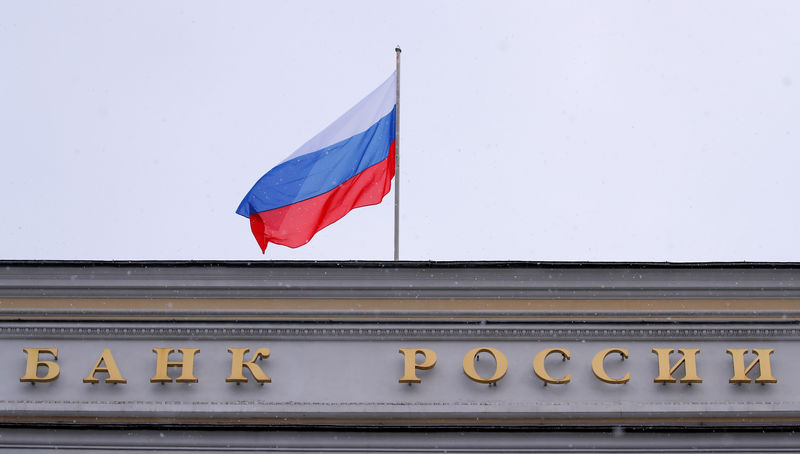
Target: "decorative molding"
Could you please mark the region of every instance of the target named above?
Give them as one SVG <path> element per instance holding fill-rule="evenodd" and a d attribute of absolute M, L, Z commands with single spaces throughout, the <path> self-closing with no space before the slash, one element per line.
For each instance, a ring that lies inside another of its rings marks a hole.
<path fill-rule="evenodd" d="M 204 340 L 230 339 L 299 340 L 367 340 L 371 339 L 390 340 L 426 339 L 431 340 L 487 339 L 508 341 L 531 340 L 607 340 L 615 339 L 638 340 L 686 339 L 721 340 L 752 339 L 797 340 L 800 333 L 798 326 L 669 326 L 608 326 L 598 325 L 585 327 L 463 326 L 438 327 L 434 326 L 301 326 L 199 326 L 195 327 L 175 326 L 121 326 L 17 325 L 13 326 L 0 326 L 0 338 L 47 339 L 53 338 L 92 339 L 181 339 Z"/>

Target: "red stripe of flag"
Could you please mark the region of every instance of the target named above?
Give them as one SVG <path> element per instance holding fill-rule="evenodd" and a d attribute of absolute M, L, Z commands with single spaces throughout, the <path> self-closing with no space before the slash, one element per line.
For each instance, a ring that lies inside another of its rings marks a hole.
<path fill-rule="evenodd" d="M 341 218 L 354 208 L 379 204 L 384 196 L 390 191 L 391 181 L 395 173 L 395 142 L 392 141 L 387 159 L 370 167 L 328 192 L 294 204 L 271 210 L 250 214 L 251 229 L 263 253 L 266 249 L 269 242 L 295 248 L 306 244 L 317 232 Z"/>

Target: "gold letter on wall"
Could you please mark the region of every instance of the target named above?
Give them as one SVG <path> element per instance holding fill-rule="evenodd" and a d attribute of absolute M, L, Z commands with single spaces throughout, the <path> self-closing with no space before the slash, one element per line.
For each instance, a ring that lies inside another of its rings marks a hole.
<path fill-rule="evenodd" d="M 685 368 L 685 376 L 679 381 L 682 383 L 702 383 L 702 379 L 697 375 L 696 366 L 696 356 L 699 352 L 699 349 L 680 349 L 678 350 L 683 356 L 675 365 L 670 368 L 669 359 L 670 354 L 674 352 L 674 349 L 657 348 L 653 348 L 652 352 L 657 354 L 658 358 L 659 375 L 654 380 L 655 383 L 675 383 L 676 379 L 671 376 L 683 362 Z"/>
<path fill-rule="evenodd" d="M 615 379 L 608 376 L 604 368 L 604 360 L 610 353 L 619 353 L 623 359 L 628 358 L 628 350 L 621 348 L 610 348 L 598 352 L 594 357 L 592 361 L 592 369 L 595 376 L 602 381 L 611 384 L 622 384 L 627 383 L 630 379 L 630 372 L 627 372 L 623 378 L 619 379 Z"/>
<path fill-rule="evenodd" d="M 168 367 L 180 367 L 183 373 L 175 380 L 178 382 L 198 382 L 197 378 L 193 376 L 194 355 L 199 352 L 199 348 L 179 348 L 178 350 L 181 352 L 183 360 L 174 362 L 169 361 L 169 354 L 175 350 L 171 348 L 153 348 L 153 351 L 157 353 L 157 358 L 156 375 L 149 381 L 153 383 L 162 383 L 171 382 L 174 380 L 168 376 L 167 371 Z"/>
<path fill-rule="evenodd" d="M 464 372 L 471 380 L 481 383 L 495 383 L 504 377 L 507 371 L 508 363 L 504 354 L 495 348 L 487 347 L 480 347 L 471 350 L 464 356 L 462 363 Z M 496 369 L 494 375 L 487 379 L 478 375 L 474 365 L 475 356 L 483 352 L 487 352 L 495 359 L 496 365 Z"/>
<path fill-rule="evenodd" d="M 271 383 L 271 378 L 265 375 L 261 368 L 254 363 L 261 358 L 268 358 L 270 354 L 269 348 L 259 348 L 254 354 L 251 360 L 244 362 L 244 356 L 249 350 L 249 348 L 228 348 L 227 350 L 232 353 L 232 364 L 231 375 L 226 378 L 226 382 L 231 382 L 244 383 L 248 382 L 248 378 L 243 375 L 243 368 L 247 367 L 255 379 L 259 383 Z"/>
<path fill-rule="evenodd" d="M 753 353 L 757 354 L 756 358 L 746 369 L 744 365 L 744 355 L 748 349 L 727 349 L 727 352 L 732 356 L 733 362 L 734 376 L 728 381 L 731 383 L 749 383 L 752 381 L 746 376 L 758 362 L 760 370 L 760 376 L 754 381 L 757 383 L 777 383 L 777 379 L 773 377 L 771 371 L 770 356 L 773 352 L 773 349 L 752 349 Z"/>
<path fill-rule="evenodd" d="M 53 356 L 54 361 L 57 359 L 58 349 L 54 348 L 22 348 L 27 355 L 26 371 L 24 376 L 20 378 L 20 382 L 29 382 L 33 383 L 40 382 L 48 382 L 56 380 L 59 377 L 60 371 L 58 364 L 53 361 L 46 361 L 38 359 L 41 353 L 47 353 Z M 40 366 L 47 367 L 47 372 L 44 377 L 39 377 L 36 372 Z"/>
<path fill-rule="evenodd" d="M 427 370 L 433 368 L 436 363 L 437 357 L 433 350 L 421 348 L 402 348 L 398 351 L 404 355 L 404 375 L 399 380 L 400 383 L 421 383 L 421 379 L 416 376 L 416 369 Z M 424 358 L 423 363 L 416 363 L 416 354 L 422 354 Z"/>
<path fill-rule="evenodd" d="M 546 383 L 559 384 L 570 383 L 571 375 L 568 373 L 563 379 L 553 379 L 548 373 L 545 368 L 544 362 L 547 356 L 553 353 L 560 353 L 565 361 L 570 359 L 570 353 L 568 350 L 559 348 L 551 348 L 540 351 L 535 357 L 533 363 L 533 368 L 536 376 Z"/>
<path fill-rule="evenodd" d="M 97 383 L 100 381 L 93 376 L 98 372 L 108 373 L 109 377 L 105 379 L 105 383 L 127 383 L 126 379 L 122 377 L 116 364 L 110 349 L 104 349 L 100 357 L 87 377 L 83 378 L 83 383 Z M 104 363 L 105 367 L 100 366 Z"/>

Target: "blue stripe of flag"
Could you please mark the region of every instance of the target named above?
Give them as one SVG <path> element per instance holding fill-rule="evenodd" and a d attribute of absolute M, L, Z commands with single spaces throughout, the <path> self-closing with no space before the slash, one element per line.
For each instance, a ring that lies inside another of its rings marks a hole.
<path fill-rule="evenodd" d="M 391 145 L 395 138 L 395 108 L 364 132 L 317 151 L 303 155 L 280 164 L 262 176 L 244 198 L 236 211 L 240 215 L 248 217 L 253 213 L 271 210 L 303 201 L 330 191 L 370 167 L 386 159 Z"/>

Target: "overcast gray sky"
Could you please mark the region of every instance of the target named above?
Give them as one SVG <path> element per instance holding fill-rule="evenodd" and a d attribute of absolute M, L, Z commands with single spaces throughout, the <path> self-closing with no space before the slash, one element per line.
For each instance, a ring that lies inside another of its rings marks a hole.
<path fill-rule="evenodd" d="M 402 45 L 401 102 L 401 260 L 799 261 L 800 257 L 798 198 L 800 191 L 800 2 L 684 1 L 484 1 L 236 1 L 0 1 L 0 259 L 392 259 L 393 192 L 380 206 L 357 209 L 297 250 L 271 245 L 263 257 L 249 230 L 248 220 L 233 213 L 242 197 L 260 177 L 383 81 L 394 69 L 394 46 Z"/>

